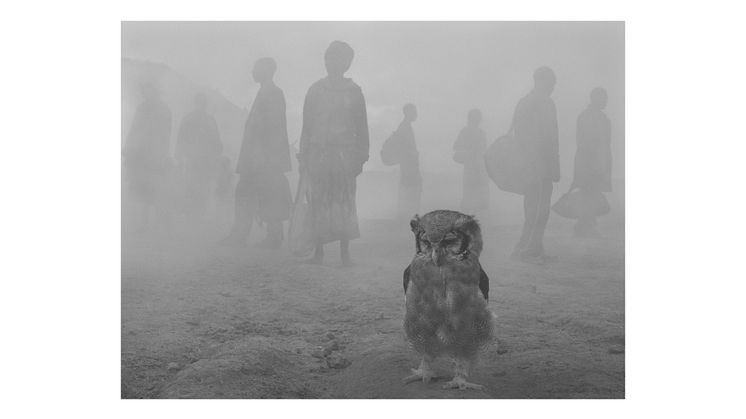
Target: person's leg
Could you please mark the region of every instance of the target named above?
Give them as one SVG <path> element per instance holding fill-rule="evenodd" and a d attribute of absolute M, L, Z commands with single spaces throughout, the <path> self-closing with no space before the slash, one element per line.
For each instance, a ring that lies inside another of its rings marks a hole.
<path fill-rule="evenodd" d="M 536 202 L 535 224 L 530 234 L 529 241 L 526 252 L 527 256 L 541 256 L 544 254 L 543 241 L 544 234 L 550 213 L 551 207 L 551 200 L 553 185 L 550 180 L 545 180 L 540 187 Z"/>
<path fill-rule="evenodd" d="M 347 239 L 344 239 L 340 240 L 340 254 L 343 266 L 352 266 L 352 262 L 350 257 L 349 248 L 349 240 Z"/>
<path fill-rule="evenodd" d="M 280 248 L 283 238 L 283 227 L 281 221 L 267 221 L 267 235 L 266 239 L 262 242 L 261 247 L 276 249 Z"/>
<path fill-rule="evenodd" d="M 514 257 L 518 257 L 520 253 L 527 249 L 532 232 L 535 227 L 537 219 L 537 203 L 539 198 L 539 194 L 536 187 L 531 187 L 524 196 L 524 221 L 521 234 L 519 241 L 515 247 L 513 254 Z"/>
<path fill-rule="evenodd" d="M 324 254 L 323 244 L 320 242 L 318 242 L 315 247 L 313 257 L 305 261 L 305 263 L 314 264 L 323 264 Z"/>
<path fill-rule="evenodd" d="M 245 246 L 252 227 L 254 215 L 254 209 L 255 203 L 252 194 L 250 181 L 242 176 L 239 181 L 236 187 L 234 210 L 234 222 L 230 234 L 219 242 L 223 245 L 240 246 Z"/>

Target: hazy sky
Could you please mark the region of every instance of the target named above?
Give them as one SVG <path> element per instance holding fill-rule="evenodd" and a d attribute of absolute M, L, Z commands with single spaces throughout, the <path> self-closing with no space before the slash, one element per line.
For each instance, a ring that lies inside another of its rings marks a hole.
<path fill-rule="evenodd" d="M 516 102 L 532 87 L 532 71 L 542 64 L 555 69 L 558 81 L 554 96 L 558 108 L 563 178 L 571 177 L 576 116 L 587 106 L 589 90 L 598 85 L 607 88 L 610 98 L 607 112 L 613 123 L 614 177 L 623 177 L 624 151 L 624 25 L 618 22 L 124 22 L 122 28 L 122 56 L 162 62 L 194 81 L 214 88 L 240 107 L 249 107 L 258 87 L 251 79 L 250 71 L 254 60 L 271 55 L 278 63 L 276 82 L 285 92 L 288 105 L 288 125 L 291 143 L 298 139 L 303 98 L 308 87 L 324 75 L 323 53 L 330 42 L 336 39 L 348 42 L 355 49 L 355 59 L 347 75 L 360 84 L 367 99 L 371 131 L 371 168 L 381 167 L 379 155 L 381 144 L 401 120 L 401 106 L 407 102 L 416 103 L 420 116 L 414 127 L 421 155 L 423 169 L 427 171 L 456 171 L 460 167 L 451 160 L 451 147 L 471 107 L 480 107 L 485 115 L 484 128 L 490 141 L 506 131 Z"/>

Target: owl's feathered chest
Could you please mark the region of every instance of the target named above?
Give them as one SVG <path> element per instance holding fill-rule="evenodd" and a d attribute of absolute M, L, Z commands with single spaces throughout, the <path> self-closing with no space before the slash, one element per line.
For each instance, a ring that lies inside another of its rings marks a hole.
<path fill-rule="evenodd" d="M 434 354 L 441 353 L 469 353 L 476 350 L 491 337 L 492 317 L 487 308 L 487 303 L 480 291 L 478 286 L 481 269 L 476 260 L 438 267 L 424 259 L 420 261 L 416 257 L 410 266 L 410 282 L 406 294 L 406 311 L 404 325 L 406 333 L 410 341 L 418 351 Z"/>
<path fill-rule="evenodd" d="M 407 291 L 407 299 L 411 297 L 416 300 L 445 309 L 452 310 L 456 308 L 454 305 L 457 300 L 468 299 L 472 297 L 479 297 L 478 286 L 480 269 L 477 264 L 467 259 L 439 267 L 429 262 L 427 258 L 415 259 L 411 265 L 410 281 L 412 289 Z"/>

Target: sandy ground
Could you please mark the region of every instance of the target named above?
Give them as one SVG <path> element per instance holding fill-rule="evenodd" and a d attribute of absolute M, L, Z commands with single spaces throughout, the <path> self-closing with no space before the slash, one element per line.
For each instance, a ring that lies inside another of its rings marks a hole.
<path fill-rule="evenodd" d="M 362 237 L 350 246 L 357 266 L 341 268 L 337 246 L 328 246 L 325 266 L 304 265 L 286 250 L 273 252 L 256 248 L 232 249 L 214 246 L 219 235 L 216 230 L 178 234 L 166 240 L 123 234 L 122 253 L 122 398 L 624 398 L 624 243 L 622 226 L 602 225 L 603 239 L 571 239 L 571 222 L 554 218 L 546 237 L 546 247 L 560 259 L 551 265 L 537 266 L 509 260 L 508 256 L 520 230 L 518 226 L 483 226 L 485 250 L 480 259 L 491 280 L 490 307 L 497 315 L 497 340 L 483 351 L 471 379 L 485 386 L 485 391 L 441 390 L 441 382 L 402 384 L 400 380 L 418 364 L 418 355 L 408 348 L 402 329 L 403 309 L 402 272 L 413 255 L 413 239 L 407 226 L 381 221 L 362 221 Z M 437 368 L 445 375 L 450 372 L 451 362 L 442 359 Z"/>

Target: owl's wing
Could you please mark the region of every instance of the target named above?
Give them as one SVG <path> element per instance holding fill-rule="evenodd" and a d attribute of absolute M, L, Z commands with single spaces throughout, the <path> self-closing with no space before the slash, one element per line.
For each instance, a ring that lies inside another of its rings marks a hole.
<path fill-rule="evenodd" d="M 489 279 L 487 275 L 480 265 L 480 273 L 479 288 L 482 293 L 482 294 L 486 301 L 488 299 L 489 289 Z M 406 271 L 405 274 L 407 273 Z"/>
<path fill-rule="evenodd" d="M 405 270 L 403 274 L 403 285 L 405 296 L 407 290 L 410 279 L 410 266 L 408 266 Z"/>

